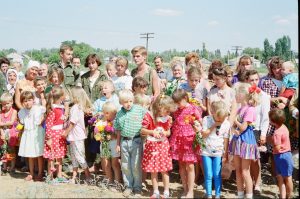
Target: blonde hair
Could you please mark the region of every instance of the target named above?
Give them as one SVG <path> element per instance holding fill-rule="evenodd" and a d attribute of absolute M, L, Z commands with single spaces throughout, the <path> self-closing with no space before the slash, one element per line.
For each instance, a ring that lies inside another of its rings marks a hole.
<path fill-rule="evenodd" d="M 102 107 L 102 112 L 107 112 L 116 114 L 118 110 L 115 104 L 111 102 L 105 102 Z"/>
<path fill-rule="evenodd" d="M 228 112 L 224 107 L 226 107 L 226 106 L 225 102 L 221 101 L 213 101 L 211 104 L 211 111 L 213 112 L 212 114 L 219 118 L 223 118 L 227 117 L 229 113 Z"/>
<path fill-rule="evenodd" d="M 91 101 L 90 100 L 83 88 L 79 86 L 76 86 L 71 89 L 71 93 L 74 104 L 78 104 L 81 109 L 85 112 L 88 109 L 92 107 Z"/>
<path fill-rule="evenodd" d="M 64 96 L 65 93 L 63 88 L 59 86 L 54 86 L 48 94 L 47 96 L 46 113 L 47 115 L 51 110 L 51 106 L 52 104 L 63 96 Z"/>
<path fill-rule="evenodd" d="M 112 89 L 112 93 L 114 93 L 115 89 L 115 87 L 112 81 L 110 80 L 103 80 L 105 81 L 100 81 L 98 84 L 100 87 L 102 91 L 103 86 L 105 85 L 109 85 Z"/>
<path fill-rule="evenodd" d="M 133 91 L 127 90 L 129 89 L 125 89 L 120 91 L 119 90 L 118 96 L 119 94 L 119 100 L 120 104 L 127 100 L 134 100 L 134 96 L 132 92 Z"/>
<path fill-rule="evenodd" d="M 13 102 L 13 97 L 10 93 L 6 92 L 2 94 L 0 98 L 0 103 L 7 102 Z"/>
<path fill-rule="evenodd" d="M 163 94 L 159 96 L 155 99 L 155 100 L 152 105 L 152 109 L 153 115 L 155 119 L 157 118 L 161 110 L 164 109 L 168 111 L 173 112 L 176 110 L 176 106 L 172 98 L 169 96 Z"/>
<path fill-rule="evenodd" d="M 291 61 L 287 61 L 283 63 L 282 66 L 283 68 L 284 66 L 288 67 L 288 69 L 292 72 L 293 72 L 295 68 L 295 64 Z"/>
<path fill-rule="evenodd" d="M 116 69 L 116 63 L 114 62 L 108 62 L 105 66 L 106 70 L 108 70 L 108 69 L 113 67 L 114 68 Z"/>
<path fill-rule="evenodd" d="M 116 61 L 116 65 L 119 63 L 120 64 L 126 68 L 128 68 L 128 60 L 126 58 L 122 57 L 118 57 Z"/>
<path fill-rule="evenodd" d="M 61 84 L 64 80 L 64 73 L 62 69 L 55 66 L 53 67 L 52 67 L 50 71 L 49 71 L 47 76 L 48 80 L 48 81 L 52 83 L 52 79 L 55 72 L 56 74 L 57 72 L 58 78 Z"/>
<path fill-rule="evenodd" d="M 143 107 L 150 106 L 151 102 L 151 97 L 147 95 L 139 93 L 138 93 L 134 95 L 134 103 L 139 105 Z"/>
<path fill-rule="evenodd" d="M 131 51 L 132 56 L 133 55 L 137 53 L 139 53 L 144 56 L 147 56 L 147 51 L 145 47 L 143 46 L 138 46 L 134 47 Z"/>
<path fill-rule="evenodd" d="M 255 107 L 255 106 L 259 105 L 260 101 L 260 95 L 261 95 L 259 87 L 255 88 L 259 90 L 259 92 L 253 91 L 255 92 L 249 92 L 249 90 L 252 85 L 248 83 L 239 83 L 236 88 L 236 93 L 239 94 L 245 94 L 248 105 Z"/>

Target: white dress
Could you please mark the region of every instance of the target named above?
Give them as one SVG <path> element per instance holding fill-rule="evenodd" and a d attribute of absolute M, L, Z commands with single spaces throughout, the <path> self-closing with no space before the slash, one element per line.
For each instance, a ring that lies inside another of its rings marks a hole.
<path fill-rule="evenodd" d="M 24 131 L 23 131 L 20 143 L 19 151 L 18 155 L 24 157 L 38 157 L 43 155 L 44 151 L 44 145 L 45 131 L 42 127 L 41 125 L 41 121 L 42 117 L 46 110 L 43 106 L 36 105 L 32 105 L 34 106 L 29 110 L 24 108 L 19 111 L 18 116 L 20 121 L 24 126 Z"/>

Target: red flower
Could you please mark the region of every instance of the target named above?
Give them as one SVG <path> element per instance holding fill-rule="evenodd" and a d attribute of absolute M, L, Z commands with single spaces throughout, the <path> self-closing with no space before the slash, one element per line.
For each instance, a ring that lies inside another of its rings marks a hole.
<path fill-rule="evenodd" d="M 260 88 L 255 85 L 257 84 L 253 84 L 248 90 L 250 94 L 251 93 L 255 92 L 259 94 L 261 91 L 261 89 Z"/>

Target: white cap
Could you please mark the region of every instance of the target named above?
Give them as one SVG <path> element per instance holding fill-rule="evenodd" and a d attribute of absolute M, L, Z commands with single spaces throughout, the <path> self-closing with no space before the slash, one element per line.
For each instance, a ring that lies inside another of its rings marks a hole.
<path fill-rule="evenodd" d="M 30 60 L 28 63 L 27 67 L 27 71 L 29 68 L 35 67 L 39 67 L 38 68 L 40 67 L 40 63 L 37 61 Z"/>

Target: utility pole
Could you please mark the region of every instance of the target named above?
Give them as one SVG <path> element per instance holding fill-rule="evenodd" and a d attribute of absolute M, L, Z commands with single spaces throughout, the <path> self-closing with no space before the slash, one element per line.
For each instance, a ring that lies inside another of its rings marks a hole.
<path fill-rule="evenodd" d="M 241 50 L 242 50 L 242 46 L 232 46 L 232 50 L 235 50 L 235 54 L 236 58 L 238 55 L 238 51 Z"/>
<path fill-rule="evenodd" d="M 151 35 L 154 35 L 154 33 L 141 33 L 140 35 L 142 36 L 140 38 L 144 39 L 145 37 L 146 41 L 146 49 L 148 53 L 148 40 L 151 38 L 155 38 Z"/>

